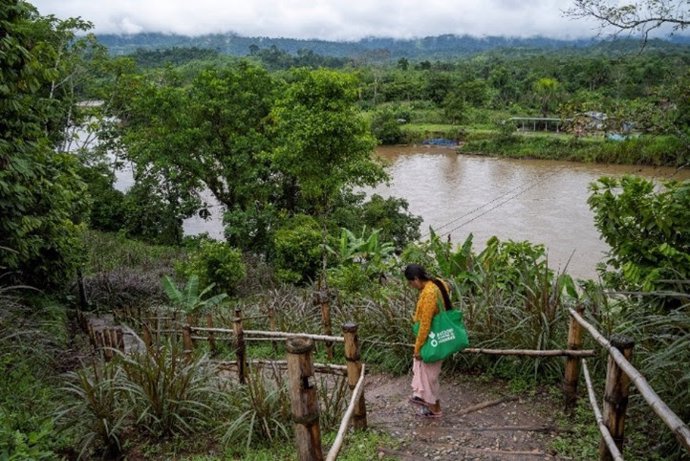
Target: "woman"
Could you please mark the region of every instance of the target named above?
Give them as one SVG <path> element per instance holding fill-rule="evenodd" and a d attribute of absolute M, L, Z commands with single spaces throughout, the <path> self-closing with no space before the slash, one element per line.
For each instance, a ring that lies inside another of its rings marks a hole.
<path fill-rule="evenodd" d="M 405 268 L 404 275 L 410 285 L 420 291 L 412 321 L 420 323 L 414 347 L 413 364 L 413 377 L 412 384 L 413 394 L 409 402 L 421 406 L 421 416 L 432 418 L 436 418 L 442 415 L 439 396 L 439 377 L 441 370 L 442 361 L 427 363 L 422 361 L 420 353 L 429 333 L 433 316 L 439 312 L 437 303 L 446 301 L 449 305 L 448 294 L 450 290 L 447 283 L 428 276 L 423 266 L 416 264 L 410 264 Z M 442 286 L 445 290 L 445 295 L 441 290 Z"/>

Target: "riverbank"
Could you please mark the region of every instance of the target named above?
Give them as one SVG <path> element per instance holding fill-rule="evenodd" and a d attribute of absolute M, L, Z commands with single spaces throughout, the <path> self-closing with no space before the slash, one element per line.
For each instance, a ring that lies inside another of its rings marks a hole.
<path fill-rule="evenodd" d="M 516 134 L 508 136 L 497 135 L 481 139 L 468 139 L 457 151 L 462 153 L 523 159 L 563 160 L 577 162 L 679 167 L 688 163 L 690 157 L 681 140 L 672 136 L 642 136 L 620 141 L 609 140 L 601 136 L 576 138 L 570 135 L 544 134 Z"/>
<path fill-rule="evenodd" d="M 610 140 L 602 135 L 595 135 L 576 137 L 570 134 L 545 132 L 517 132 L 506 134 L 486 126 L 464 127 L 456 125 L 432 124 L 407 124 L 402 127 L 405 141 L 409 144 L 420 144 L 431 138 L 444 138 L 458 142 L 458 152 L 465 154 L 522 159 L 562 160 L 589 163 L 607 163 L 611 164 L 679 167 L 690 162 L 690 153 L 682 140 L 677 137 L 668 135 L 643 135 L 620 141 Z"/>

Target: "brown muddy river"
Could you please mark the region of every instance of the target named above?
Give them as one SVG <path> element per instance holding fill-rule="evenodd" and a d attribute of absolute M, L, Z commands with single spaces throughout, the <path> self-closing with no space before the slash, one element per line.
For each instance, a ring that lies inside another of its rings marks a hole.
<path fill-rule="evenodd" d="M 600 238 L 593 222 L 593 215 L 587 204 L 589 183 L 604 175 L 615 176 L 635 174 L 659 180 L 669 178 L 690 179 L 690 171 L 625 165 L 603 165 L 541 160 L 520 160 L 459 155 L 453 149 L 421 146 L 378 147 L 377 153 L 389 164 L 390 185 L 381 185 L 370 191 L 385 196 L 404 197 L 409 203 L 409 211 L 423 218 L 422 235 L 428 235 L 429 226 L 446 239 L 448 234 L 455 243 L 462 243 L 471 232 L 474 236 L 474 251 L 481 250 L 489 237 L 495 235 L 504 240 L 524 240 L 545 245 L 548 251 L 549 265 L 556 270 L 566 269 L 571 275 L 582 278 L 596 277 L 595 265 L 604 258 L 608 247 Z M 192 218 L 184 221 L 185 232 L 190 235 L 207 232 L 214 237 L 223 239 L 221 207 L 213 206 L 211 220 Z"/>

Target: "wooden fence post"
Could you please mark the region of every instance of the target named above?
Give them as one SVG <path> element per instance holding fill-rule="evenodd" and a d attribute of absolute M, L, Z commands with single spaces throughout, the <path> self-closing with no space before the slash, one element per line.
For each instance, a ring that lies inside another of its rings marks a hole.
<path fill-rule="evenodd" d="M 118 327 L 116 332 L 117 344 L 117 349 L 124 354 L 126 352 L 125 349 L 124 333 L 122 327 Z"/>
<path fill-rule="evenodd" d="M 350 390 L 354 389 L 360 377 L 362 368 L 360 360 L 360 348 L 357 334 L 358 324 L 347 322 L 342 328 L 344 335 L 344 350 L 347 363 L 347 379 Z M 364 393 L 363 390 L 356 404 L 353 416 L 353 427 L 358 430 L 367 428 L 366 409 Z"/>
<path fill-rule="evenodd" d="M 575 406 L 577 399 L 577 390 L 581 364 L 581 358 L 578 357 L 568 356 L 566 362 L 563 388 L 565 396 L 565 404 L 566 410 L 572 410 Z M 570 350 L 580 350 L 582 346 L 582 328 L 572 315 L 570 318 L 567 347 Z M 578 303 L 576 310 L 579 315 L 582 315 L 584 311 L 584 305 Z"/>
<path fill-rule="evenodd" d="M 188 324 L 183 327 L 182 333 L 183 345 L 183 353 L 187 362 L 191 362 L 194 345 L 191 335 L 192 329 L 191 331 L 191 326 Z"/>
<path fill-rule="evenodd" d="M 235 310 L 235 317 L 233 321 L 233 327 L 236 343 L 236 352 L 238 375 L 240 384 L 245 384 L 247 375 L 246 364 L 246 345 L 243 336 L 243 330 L 241 314 L 241 309 L 237 308 Z"/>
<path fill-rule="evenodd" d="M 312 353 L 314 349 L 314 341 L 309 338 L 289 338 L 286 342 L 289 389 L 298 457 L 298 461 L 323 461 L 323 456 L 319 423 L 319 412 L 317 390 L 315 386 L 314 373 L 312 359 Z"/>
<path fill-rule="evenodd" d="M 603 406 L 603 420 L 619 450 L 622 450 L 624 438 L 624 429 L 625 417 L 628 401 L 630 379 L 617 364 L 609 354 L 607 369 L 605 390 Z M 611 344 L 619 350 L 629 362 L 631 358 L 634 345 L 634 341 L 630 338 L 622 336 L 615 336 L 610 339 Z M 599 448 L 599 459 L 603 461 L 613 460 L 604 440 L 602 438 Z"/>
<path fill-rule="evenodd" d="M 316 303 L 320 304 L 321 309 L 322 325 L 324 334 L 328 336 L 332 336 L 332 325 L 330 311 L 330 305 L 328 292 L 327 288 L 319 290 L 316 294 L 315 299 Z M 333 341 L 326 341 L 325 344 L 327 353 L 327 357 L 330 362 L 333 358 Z"/>

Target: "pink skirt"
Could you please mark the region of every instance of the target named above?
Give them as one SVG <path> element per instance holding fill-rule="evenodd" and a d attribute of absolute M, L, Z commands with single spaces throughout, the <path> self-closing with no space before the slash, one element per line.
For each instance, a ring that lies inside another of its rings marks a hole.
<path fill-rule="evenodd" d="M 421 360 L 413 359 L 413 377 L 412 382 L 413 396 L 421 398 L 428 403 L 433 404 L 440 399 L 439 390 L 439 377 L 441 370 L 442 361 L 431 363 L 426 363 Z"/>

